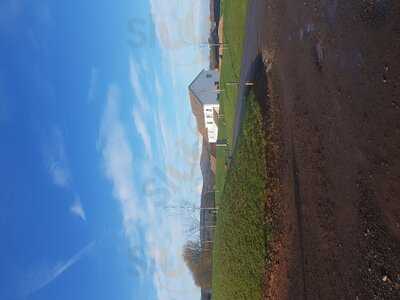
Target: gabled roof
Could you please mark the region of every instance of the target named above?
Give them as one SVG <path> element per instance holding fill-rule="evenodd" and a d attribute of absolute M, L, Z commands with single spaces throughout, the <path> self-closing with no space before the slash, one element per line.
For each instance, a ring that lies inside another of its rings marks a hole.
<path fill-rule="evenodd" d="M 219 72 L 216 70 L 207 70 L 203 69 L 194 79 L 189 86 L 189 92 L 193 94 L 194 97 L 196 97 L 198 102 L 203 105 L 206 104 L 216 104 L 217 102 L 218 94 L 213 81 L 219 81 Z M 205 79 L 206 80 L 201 81 L 201 76 L 207 76 L 203 73 L 211 73 L 217 77 L 213 80 L 209 80 Z M 205 86 L 201 86 L 202 83 Z M 198 84 L 200 86 L 195 86 Z"/>
<path fill-rule="evenodd" d="M 206 71 L 204 68 L 203 70 L 199 72 L 199 73 L 192 81 L 189 86 L 189 90 L 192 91 L 192 87 L 193 85 L 197 80 L 200 76 L 200 75 Z"/>
<path fill-rule="evenodd" d="M 193 88 L 193 85 L 198 79 L 201 75 L 203 73 L 207 70 L 203 69 L 194 79 L 190 84 L 189 87 L 189 91 L 197 100 L 201 105 L 201 102 L 199 98 L 196 94 Z"/>

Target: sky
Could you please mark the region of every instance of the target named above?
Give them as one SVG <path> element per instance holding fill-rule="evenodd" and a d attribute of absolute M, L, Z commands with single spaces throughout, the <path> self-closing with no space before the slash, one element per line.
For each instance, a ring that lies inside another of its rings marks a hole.
<path fill-rule="evenodd" d="M 0 182 L 0 234 L 3 240 L 0 250 L 0 300 L 33 299 L 160 300 L 200 299 L 200 293 L 182 259 L 182 247 L 188 237 L 186 229 L 192 220 L 185 211 L 176 208 L 182 203 L 199 203 L 202 183 L 199 161 L 201 143 L 190 108 L 187 86 L 200 70 L 208 66 L 208 50 L 199 45 L 207 41 L 208 21 L 208 1 L 186 0 L 85 0 L 1 0 L 0 5 Z"/>

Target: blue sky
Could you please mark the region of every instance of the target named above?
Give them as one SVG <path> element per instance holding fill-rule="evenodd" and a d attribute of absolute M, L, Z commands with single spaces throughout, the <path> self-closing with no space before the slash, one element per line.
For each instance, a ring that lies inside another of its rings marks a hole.
<path fill-rule="evenodd" d="M 189 105 L 187 86 L 197 73 L 208 64 L 208 52 L 198 44 L 207 40 L 208 2 L 191 0 L 151 0 L 97 1 L 3 0 L 0 4 L 0 128 L 0 183 L 0 229 L 3 240 L 0 255 L 0 299 L 98 299 L 138 300 L 157 299 L 199 299 L 199 292 L 181 258 L 181 250 L 186 238 L 185 229 L 190 222 L 184 211 L 167 207 L 177 207 L 182 203 L 198 201 L 202 181 L 199 165 L 200 143 Z"/>

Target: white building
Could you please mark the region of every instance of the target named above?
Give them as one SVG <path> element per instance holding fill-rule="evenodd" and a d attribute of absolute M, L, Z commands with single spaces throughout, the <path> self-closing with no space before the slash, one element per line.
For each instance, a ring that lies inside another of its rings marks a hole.
<path fill-rule="evenodd" d="M 219 79 L 220 75 L 218 70 L 202 70 L 189 86 L 189 91 L 192 110 L 196 118 L 199 131 L 203 136 L 207 135 L 209 143 L 216 143 L 218 138 L 218 127 L 215 121 L 214 114 L 219 114 L 219 104 L 218 99 Z"/>

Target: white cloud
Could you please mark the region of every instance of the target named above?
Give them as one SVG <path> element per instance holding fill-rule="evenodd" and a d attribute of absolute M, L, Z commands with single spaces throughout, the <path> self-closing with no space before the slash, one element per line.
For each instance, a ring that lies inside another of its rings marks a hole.
<path fill-rule="evenodd" d="M 155 270 L 153 277 L 153 281 L 155 285 L 157 294 L 157 299 L 162 300 L 182 299 L 182 300 L 199 298 L 199 292 L 198 288 L 194 286 L 191 275 L 183 261 L 182 256 L 182 249 L 184 241 L 184 229 L 181 220 L 175 216 L 165 216 L 160 219 L 150 224 L 146 236 L 146 240 L 149 247 L 148 251 L 150 255 L 149 259 L 154 262 Z"/>
<path fill-rule="evenodd" d="M 207 14 L 208 10 L 208 4 L 204 5 L 201 1 L 191 0 L 172 0 L 167 2 L 163 0 L 150 0 L 151 10 L 152 16 L 155 24 L 157 37 L 163 47 L 169 49 L 178 49 L 187 47 L 195 44 L 196 46 L 202 41 L 207 43 L 208 33 L 208 29 L 203 25 L 208 23 L 208 18 Z"/>
<path fill-rule="evenodd" d="M 163 94 L 163 89 L 161 84 L 159 76 L 156 73 L 155 78 L 155 89 L 157 97 L 160 99 L 162 98 L 164 93 Z"/>
<path fill-rule="evenodd" d="M 45 265 L 39 268 L 36 268 L 27 273 L 27 277 L 23 280 L 22 287 L 24 296 L 26 297 L 37 292 L 46 287 L 58 278 L 64 273 L 88 254 L 95 244 L 95 242 L 91 242 L 70 258 L 66 261 L 60 262 L 52 266 Z"/>
<path fill-rule="evenodd" d="M 71 205 L 70 210 L 71 213 L 84 221 L 86 221 L 86 214 L 83 207 L 81 202 L 79 198 L 80 197 L 76 197 L 76 198 L 73 204 Z"/>
<path fill-rule="evenodd" d="M 199 134 L 196 128 L 190 129 L 191 124 L 187 124 L 186 128 L 183 124 L 178 124 L 179 127 L 185 127 L 189 132 L 182 133 L 177 130 L 176 131 L 171 129 L 171 123 L 167 118 L 161 107 L 159 107 L 155 117 L 157 139 L 162 157 L 164 157 L 167 168 L 166 171 L 170 178 L 176 181 L 181 176 L 175 176 L 179 171 L 179 166 L 175 163 L 177 155 L 180 157 L 179 161 L 186 163 L 186 167 L 198 166 L 202 147 L 202 138 Z M 191 176 L 189 180 L 193 179 Z M 192 140 L 193 136 L 195 140 Z M 183 172 L 187 175 L 187 172 Z"/>
<path fill-rule="evenodd" d="M 46 166 L 50 176 L 52 180 L 55 185 L 61 188 L 65 188 L 69 187 L 70 183 L 70 175 L 66 153 L 63 133 L 58 127 L 54 127 L 51 134 L 48 139 L 44 146 L 44 154 L 46 162 Z"/>
<path fill-rule="evenodd" d="M 47 137 L 46 140 L 43 144 L 43 153 L 45 166 L 52 182 L 54 185 L 68 193 L 75 195 L 69 209 L 70 213 L 86 222 L 86 214 L 79 197 L 74 190 L 73 182 L 69 166 L 65 143 L 64 135 L 60 128 L 54 126 L 51 132 Z"/>
<path fill-rule="evenodd" d="M 139 105 L 134 106 L 132 112 L 132 117 L 136 129 L 141 138 L 143 145 L 145 149 L 146 156 L 151 160 L 153 159 L 153 148 L 151 136 L 147 126 L 144 119 L 144 115 L 150 112 L 149 100 L 145 92 L 144 85 L 144 80 L 141 79 L 139 74 L 144 73 L 141 71 L 146 69 L 146 73 L 149 74 L 150 72 L 147 63 L 140 67 L 131 54 L 129 60 L 129 66 L 130 78 L 131 86 L 134 92 Z M 163 92 L 161 84 L 157 74 L 155 74 L 154 86 L 156 94 L 158 98 L 162 98 Z M 154 109 L 151 110 L 154 112 Z"/>
<path fill-rule="evenodd" d="M 167 145 L 169 142 L 170 133 L 167 125 L 165 116 L 162 112 L 160 108 L 158 108 L 157 112 L 156 121 L 158 130 L 156 131 L 159 135 L 159 137 L 157 140 L 161 143 L 161 147 L 164 149 L 166 149 Z"/>
<path fill-rule="evenodd" d="M 64 167 L 60 165 L 60 162 L 52 160 L 49 164 L 49 171 L 52 177 L 54 184 L 55 184 L 60 187 L 67 187 L 69 183 L 69 176 L 68 172 Z"/>
<path fill-rule="evenodd" d="M 153 157 L 152 152 L 151 138 L 149 132 L 140 112 L 137 110 L 133 110 L 132 115 L 135 126 L 141 138 L 144 145 L 147 156 L 150 160 Z"/>
<path fill-rule="evenodd" d="M 133 175 L 133 156 L 126 134 L 125 129 L 120 119 L 119 113 L 119 89 L 115 86 L 111 86 L 108 92 L 107 101 L 102 120 L 100 131 L 100 144 L 106 176 L 111 181 L 115 198 L 120 202 L 121 208 L 123 213 L 124 223 L 126 233 L 133 232 L 132 223 L 139 218 L 139 210 L 137 206 L 137 197 L 135 189 L 133 185 L 134 180 Z"/>
<path fill-rule="evenodd" d="M 209 7 L 206 1 L 188 0 L 173 0 L 169 1 L 161 0 L 150 0 L 152 18 L 155 26 L 156 37 L 161 47 L 164 60 L 168 68 L 173 87 L 177 89 L 181 82 L 187 81 L 187 76 L 182 77 L 182 73 L 186 75 L 194 70 L 199 71 L 199 69 L 207 66 L 209 58 L 209 50 L 205 47 L 198 47 L 202 44 L 207 43 L 209 34 L 209 27 L 204 25 L 209 23 Z"/>
<path fill-rule="evenodd" d="M 138 232 L 139 228 L 145 228 L 145 235 L 147 254 L 147 270 L 138 268 L 137 273 L 147 277 L 152 272 L 158 300 L 183 300 L 200 298 L 199 289 L 194 285 L 191 275 L 182 258 L 182 250 L 185 240 L 185 217 L 183 212 L 171 212 L 166 210 L 167 204 L 175 204 L 179 207 L 179 201 L 188 200 L 199 201 L 198 187 L 202 180 L 199 165 L 199 149 L 197 133 L 190 132 L 192 124 L 186 124 L 186 119 L 194 121 L 189 117 L 186 81 L 190 81 L 192 75 L 208 64 L 208 49 L 199 49 L 199 43 L 207 40 L 208 34 L 202 35 L 202 29 L 207 19 L 198 11 L 204 6 L 206 12 L 209 6 L 202 1 L 188 0 L 150 0 L 157 38 L 161 46 L 162 56 L 166 64 L 168 75 L 172 82 L 164 81 L 159 72 L 154 72 L 154 80 L 151 84 L 159 101 L 150 107 L 146 88 L 150 87 L 149 76 L 145 79 L 143 75 L 151 73 L 146 63 L 136 61 L 132 53 L 129 58 L 129 77 L 131 86 L 138 104 L 132 111 L 134 123 L 149 157 L 153 156 L 162 159 L 162 183 L 154 179 L 152 161 L 139 162 L 133 161 L 133 152 L 119 114 L 117 87 L 111 87 L 109 92 L 100 132 L 100 150 L 102 154 L 105 174 L 112 184 L 115 198 L 119 201 L 124 219 L 125 234 L 132 248 L 136 249 L 139 242 Z M 156 126 L 154 139 L 150 139 L 149 130 L 143 116 L 152 112 Z M 173 88 L 172 98 L 166 100 L 167 88 Z M 143 180 L 143 188 L 139 191 L 135 183 Z M 133 169 L 142 175 L 140 180 L 135 179 Z M 171 105 L 176 108 L 171 114 Z M 185 100 L 187 105 L 182 105 Z M 147 174 L 149 178 L 146 184 Z"/>
<path fill-rule="evenodd" d="M 148 192 L 144 189 L 140 196 L 134 186 L 135 179 L 133 169 L 141 168 L 142 177 L 145 169 L 150 169 L 150 162 L 139 165 L 134 165 L 132 150 L 120 117 L 118 87 L 112 86 L 109 90 L 100 130 L 100 150 L 102 154 L 105 174 L 113 186 L 114 196 L 120 204 L 123 217 L 124 231 L 132 249 L 132 253 L 135 257 L 140 256 L 135 250 L 140 242 L 138 231 L 140 227 L 145 229 L 145 235 L 147 254 L 146 268 L 135 267 L 142 276 L 147 276 L 153 272 L 153 279 L 157 294 L 157 299 L 164 300 L 194 299 L 199 297 L 199 289 L 195 287 L 191 276 L 182 259 L 182 247 L 185 241 L 183 224 L 181 218 L 171 215 L 161 203 L 167 204 L 171 199 L 164 198 L 175 197 L 182 191 L 172 189 L 167 175 L 166 181 L 162 182 L 160 190 Z M 136 115 L 133 119 L 140 120 Z M 173 158 L 172 151 L 168 150 Z"/>
<path fill-rule="evenodd" d="M 156 287 L 157 299 L 168 300 L 195 299 L 200 298 L 199 291 L 194 285 L 192 278 L 182 259 L 182 248 L 186 238 L 185 229 L 189 222 L 187 212 L 178 208 L 173 211 L 161 207 L 166 206 L 178 207 L 184 201 L 199 201 L 198 186 L 202 183 L 202 179 L 199 166 L 199 159 L 201 143 L 197 133 L 181 122 L 183 115 L 180 111 L 168 116 L 164 107 L 163 102 L 159 102 L 159 106 L 154 109 L 156 129 L 155 131 L 158 150 L 164 162 L 163 172 L 164 180 L 162 184 L 163 189 L 154 197 L 155 201 L 149 201 L 146 209 L 151 221 L 147 226 L 146 238 L 151 261 L 155 262 L 155 269 L 153 281 Z M 184 127 L 184 132 L 175 129 Z"/>
<path fill-rule="evenodd" d="M 129 58 L 129 73 L 131 86 L 136 97 L 136 99 L 139 103 L 140 104 L 140 108 L 144 111 L 148 111 L 149 109 L 149 104 L 143 88 L 143 81 L 140 76 L 141 72 L 141 68 L 140 67 L 131 55 Z"/>

